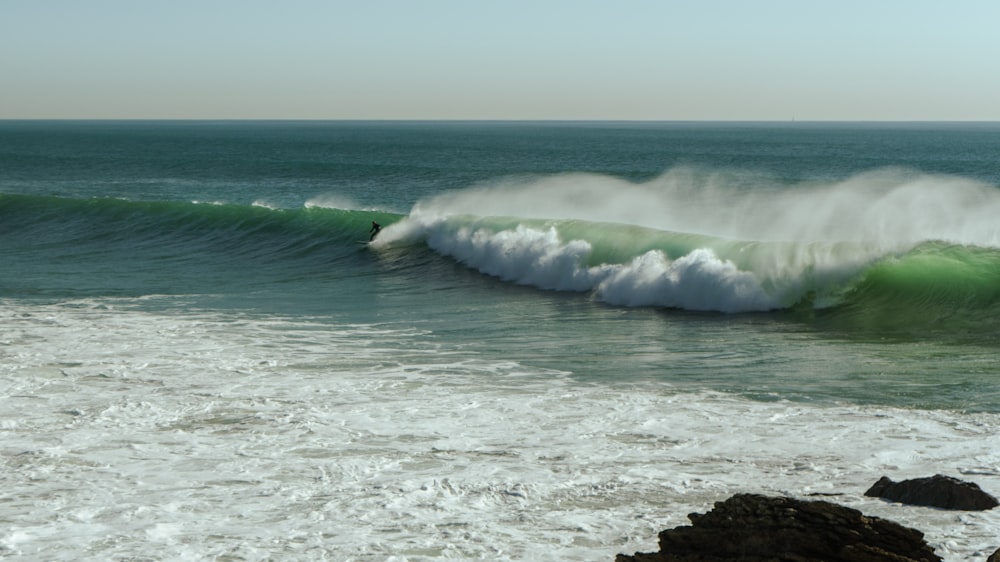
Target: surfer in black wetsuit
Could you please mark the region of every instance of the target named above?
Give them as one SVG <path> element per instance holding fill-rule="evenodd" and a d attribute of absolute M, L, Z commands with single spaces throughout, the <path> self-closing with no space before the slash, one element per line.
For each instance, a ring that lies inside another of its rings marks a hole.
<path fill-rule="evenodd" d="M 377 222 L 373 221 L 372 222 L 372 226 L 370 230 L 370 235 L 371 233 L 370 240 L 368 241 L 372 241 L 380 231 L 381 227 Z"/>

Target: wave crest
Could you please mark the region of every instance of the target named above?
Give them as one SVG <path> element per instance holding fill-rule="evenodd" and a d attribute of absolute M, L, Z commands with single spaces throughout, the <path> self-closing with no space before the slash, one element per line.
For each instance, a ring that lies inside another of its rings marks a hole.
<path fill-rule="evenodd" d="M 592 292 L 595 297 L 610 304 L 628 306 L 658 306 L 703 311 L 737 312 L 770 310 L 779 307 L 779 299 L 769 294 L 753 272 L 741 270 L 733 261 L 719 258 L 711 248 L 696 248 L 676 259 L 669 258 L 662 250 L 654 249 L 618 263 L 587 264 L 595 248 L 590 241 L 581 239 L 562 240 L 556 224 L 540 227 L 522 223 L 510 228 L 495 229 L 490 220 L 437 218 L 424 221 L 414 220 L 406 227 L 411 236 L 422 231 L 430 248 L 480 272 L 507 281 L 549 290 L 583 292 Z"/>

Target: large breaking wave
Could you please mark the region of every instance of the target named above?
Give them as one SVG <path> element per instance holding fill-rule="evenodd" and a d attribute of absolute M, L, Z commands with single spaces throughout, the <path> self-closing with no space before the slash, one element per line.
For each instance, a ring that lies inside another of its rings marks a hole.
<path fill-rule="evenodd" d="M 868 306 L 877 306 L 878 312 L 934 308 L 976 310 L 997 305 L 1000 288 L 1000 189 L 961 177 L 922 174 L 898 169 L 880 170 L 831 183 L 786 185 L 766 177 L 677 168 L 650 182 L 634 183 L 606 176 L 574 174 L 511 181 L 438 196 L 417 203 L 409 217 L 386 230 L 380 244 L 424 239 L 430 248 L 481 272 L 509 281 L 551 290 L 587 292 L 606 303 L 629 306 L 652 306 L 731 313 L 785 309 L 823 310 L 839 307 L 854 314 Z"/>

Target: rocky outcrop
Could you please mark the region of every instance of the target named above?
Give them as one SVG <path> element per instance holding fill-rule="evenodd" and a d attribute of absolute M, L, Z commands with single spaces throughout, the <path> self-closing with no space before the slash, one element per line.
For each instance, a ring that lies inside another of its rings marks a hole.
<path fill-rule="evenodd" d="M 865 492 L 866 496 L 883 498 L 892 501 L 912 505 L 927 506 L 953 510 L 987 510 L 997 506 L 998 502 L 996 498 L 980 489 L 977 484 L 963 481 L 938 474 L 932 477 L 907 480 L 895 482 L 884 476 Z"/>
<path fill-rule="evenodd" d="M 660 553 L 619 554 L 615 562 L 720 562 L 724 561 L 765 562 L 787 561 L 804 562 L 930 562 L 941 560 L 924 540 L 921 532 L 875 517 L 864 516 L 860 511 L 823 501 L 805 501 L 789 498 L 741 494 L 716 503 L 713 510 L 705 514 L 689 514 L 692 525 L 665 530 L 659 534 Z"/>

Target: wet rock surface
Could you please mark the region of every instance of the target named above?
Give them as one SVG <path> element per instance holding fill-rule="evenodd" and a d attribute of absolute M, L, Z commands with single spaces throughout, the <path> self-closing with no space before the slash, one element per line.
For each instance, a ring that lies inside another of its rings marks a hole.
<path fill-rule="evenodd" d="M 723 561 L 856 562 L 929 562 L 942 560 L 925 541 L 921 532 L 881 518 L 865 516 L 860 511 L 824 501 L 806 501 L 783 497 L 771 497 L 753 494 L 739 494 L 716 504 L 709 513 L 688 515 L 692 525 L 662 531 L 659 535 L 660 551 L 653 553 L 619 554 L 615 562 L 719 562 Z"/>
<path fill-rule="evenodd" d="M 997 499 L 980 489 L 977 484 L 963 481 L 939 474 L 932 477 L 907 480 L 895 482 L 884 476 L 865 492 L 866 496 L 877 497 L 896 502 L 911 505 L 935 507 L 943 509 L 972 511 L 979 510 L 989 510 L 998 505 Z"/>

